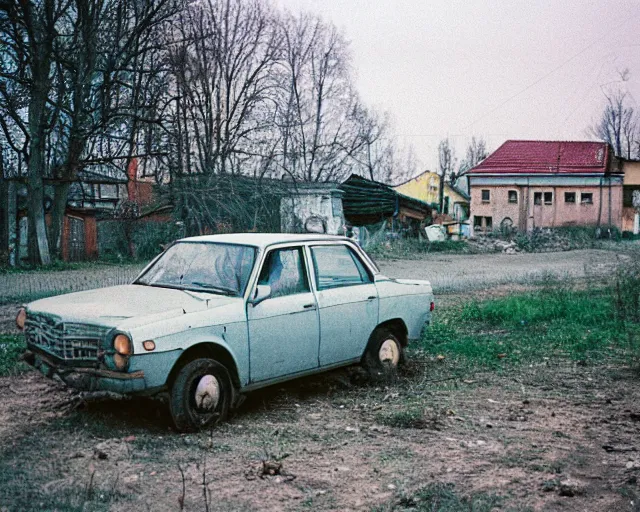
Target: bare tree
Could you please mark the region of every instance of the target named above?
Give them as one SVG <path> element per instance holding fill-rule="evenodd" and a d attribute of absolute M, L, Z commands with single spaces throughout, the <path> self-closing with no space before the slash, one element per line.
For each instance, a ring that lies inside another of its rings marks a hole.
<path fill-rule="evenodd" d="M 0 123 L 4 137 L 16 153 L 26 162 L 29 194 L 29 252 L 31 262 L 47 264 L 50 260 L 50 250 L 57 254 L 60 249 L 61 228 L 71 183 L 77 180 L 78 172 L 91 162 L 107 163 L 119 158 L 123 163 L 131 154 L 137 130 L 146 122 L 155 122 L 140 115 L 151 91 L 144 79 L 150 72 L 144 68 L 150 53 L 159 51 L 154 29 L 171 16 L 179 5 L 178 0 L 25 0 L 6 6 L 0 3 L 1 44 L 8 50 L 0 60 Z M 47 237 L 44 207 L 45 181 L 53 184 L 51 236 Z"/>
<path fill-rule="evenodd" d="M 183 161 L 179 164 L 184 171 L 210 174 L 241 173 L 243 162 L 260 154 L 256 138 L 268 131 L 273 109 L 269 104 L 275 86 L 274 73 L 280 44 L 271 9 L 261 0 L 246 2 L 238 0 L 209 1 L 191 5 L 179 17 L 170 46 L 170 63 L 179 100 L 174 119 L 176 132 L 180 135 L 179 148 Z"/>
<path fill-rule="evenodd" d="M 483 161 L 488 155 L 486 144 L 485 140 L 481 137 L 477 138 L 473 136 L 466 149 L 465 158 L 460 163 L 457 172 L 451 172 L 449 180 L 452 185 L 460 185 L 460 178 L 464 176 L 471 169 Z M 467 193 L 468 191 L 468 186 L 461 186 Z"/>
<path fill-rule="evenodd" d="M 361 122 L 366 115 L 351 82 L 349 71 L 350 57 L 345 39 L 335 26 L 323 22 L 319 17 L 304 14 L 299 17 L 288 15 L 280 25 L 284 41 L 283 72 L 281 79 L 283 95 L 279 111 L 278 122 L 282 135 L 282 152 L 281 165 L 283 172 L 294 179 L 312 182 L 338 180 L 348 176 L 357 164 L 352 158 L 366 145 L 367 134 L 366 123 Z M 372 145 L 377 138 L 374 131 L 368 130 L 368 137 Z"/>
<path fill-rule="evenodd" d="M 473 136 L 466 149 L 465 158 L 460 163 L 459 170 L 457 176 L 461 176 L 469 170 L 477 165 L 485 159 L 488 155 L 486 144 L 485 140 L 481 137 L 477 138 Z"/>
<path fill-rule="evenodd" d="M 55 130 L 54 159 L 52 173 L 55 185 L 52 213 L 51 242 L 54 251 L 59 252 L 61 244 L 61 229 L 71 183 L 77 180 L 78 172 L 98 156 L 102 166 L 116 160 L 125 168 L 137 149 L 136 138 L 143 125 L 159 122 L 157 118 L 147 117 L 149 101 L 154 91 L 150 86 L 149 79 L 156 71 L 152 56 L 157 50 L 157 34 L 155 29 L 173 15 L 179 4 L 171 0 L 73 0 L 65 13 L 61 25 L 69 34 L 56 45 L 55 56 L 60 73 L 58 101 L 55 106 L 60 112 Z"/>
<path fill-rule="evenodd" d="M 439 188 L 439 210 L 442 214 L 444 203 L 444 190 L 445 184 L 454 171 L 456 161 L 455 152 L 448 138 L 446 138 L 439 143 L 438 150 L 438 160 L 440 181 Z"/>
<path fill-rule="evenodd" d="M 44 177 L 46 173 L 46 147 L 47 131 L 54 120 L 55 114 L 48 104 L 56 71 L 54 63 L 54 45 L 58 34 L 56 26 L 63 15 L 68 2 L 57 0 L 44 0 L 40 2 L 26 0 L 18 2 L 0 3 L 0 35 L 3 52 L 0 62 L 0 91 L 3 113 L 0 117 L 4 138 L 13 149 L 23 157 L 27 167 L 29 259 L 32 264 L 50 264 L 50 257 L 44 210 Z"/>
<path fill-rule="evenodd" d="M 589 128 L 588 132 L 599 139 L 610 144 L 613 148 L 616 156 L 629 159 L 640 156 L 640 125 L 639 114 L 629 102 L 627 93 L 618 90 L 610 94 L 605 93 L 606 103 L 599 119 Z"/>

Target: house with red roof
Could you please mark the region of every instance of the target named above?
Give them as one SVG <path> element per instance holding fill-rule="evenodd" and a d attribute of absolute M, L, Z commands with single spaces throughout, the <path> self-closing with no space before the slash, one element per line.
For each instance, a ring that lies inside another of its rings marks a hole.
<path fill-rule="evenodd" d="M 513 228 L 523 232 L 542 227 L 581 226 L 607 227 L 612 225 L 621 230 L 623 195 L 623 175 L 614 161 L 613 153 L 608 144 L 602 142 L 509 140 L 467 173 L 471 198 L 470 207 L 474 233 L 490 231 L 496 229 Z"/>

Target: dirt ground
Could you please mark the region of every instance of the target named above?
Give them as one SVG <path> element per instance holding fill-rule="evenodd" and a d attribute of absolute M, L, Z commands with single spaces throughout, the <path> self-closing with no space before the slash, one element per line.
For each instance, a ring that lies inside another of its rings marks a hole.
<path fill-rule="evenodd" d="M 452 484 L 455 494 L 471 499 L 489 497 L 503 510 L 640 511 L 640 401 L 640 376 L 636 368 L 603 365 L 587 366 L 554 361 L 455 378 L 453 363 L 429 359 L 414 352 L 400 380 L 380 387 L 364 383 L 357 368 L 341 370 L 252 393 L 227 423 L 211 432 L 184 435 L 173 432 L 167 406 L 159 400 L 141 399 L 79 404 L 71 392 L 33 371 L 0 380 L 0 510 L 229 510 L 430 510 L 414 498 L 418 490 L 432 484 Z M 484 274 L 489 281 L 494 273 L 550 269 L 579 275 L 601 255 L 593 250 L 539 255 L 475 255 L 473 264 L 466 256 L 442 255 L 423 261 L 380 261 L 383 272 L 395 277 L 425 277 L 462 270 L 468 276 Z M 525 288 L 515 280 L 509 284 L 467 294 L 441 296 L 437 307 Z M 264 463 L 273 463 L 272 475 L 264 474 Z M 0 315 L 12 315 L 11 306 L 4 306 Z M 469 507 L 448 510 L 489 510 Z"/>
<path fill-rule="evenodd" d="M 409 368 L 409 377 L 385 388 L 352 383 L 356 370 L 344 370 L 252 394 L 227 424 L 211 432 L 181 436 L 171 430 L 168 412 L 160 402 L 143 399 L 92 404 L 77 410 L 68 410 L 70 393 L 33 372 L 0 381 L 5 399 L 0 402 L 0 503 L 12 510 L 55 508 L 66 511 L 74 502 L 90 510 L 181 510 L 205 510 L 205 494 L 211 510 L 370 510 L 376 506 L 401 507 L 414 490 L 434 482 L 453 484 L 460 495 L 497 495 L 504 510 L 638 510 L 640 409 L 637 398 L 640 388 L 638 374 L 624 368 L 552 366 L 525 368 L 513 375 L 474 375 L 463 381 L 430 382 L 432 374 L 446 375 L 445 363 L 427 361 Z M 410 407 L 424 410 L 424 421 L 390 428 L 382 419 Z M 262 475 L 264 460 L 282 463 L 280 475 Z"/>

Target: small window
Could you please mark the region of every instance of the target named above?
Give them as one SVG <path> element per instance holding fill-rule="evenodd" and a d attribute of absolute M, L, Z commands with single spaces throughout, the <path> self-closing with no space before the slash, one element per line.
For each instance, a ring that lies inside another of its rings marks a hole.
<path fill-rule="evenodd" d="M 593 194 L 591 193 L 581 193 L 581 204 L 593 204 Z"/>
<path fill-rule="evenodd" d="M 485 217 L 485 227 L 487 231 L 492 230 L 492 217 Z"/>
<path fill-rule="evenodd" d="M 549 205 L 553 203 L 553 193 L 551 192 L 544 192 L 544 203 L 547 205 Z"/>
<path fill-rule="evenodd" d="M 480 216 L 474 216 L 474 227 L 477 228 L 481 227 L 482 225 L 482 217 Z"/>
<path fill-rule="evenodd" d="M 508 202 L 510 203 L 517 204 L 518 200 L 518 195 L 516 190 L 509 190 L 508 193 Z"/>
<path fill-rule="evenodd" d="M 490 202 L 490 190 L 486 189 L 482 189 L 484 190 L 481 190 L 481 194 L 482 202 Z"/>
<path fill-rule="evenodd" d="M 371 279 L 364 266 L 348 247 L 341 245 L 333 246 L 317 246 L 312 248 L 312 254 L 318 291 L 331 288 L 371 283 Z"/>
<path fill-rule="evenodd" d="M 534 192 L 534 205 L 541 205 L 542 203 L 542 193 L 540 192 Z"/>
<path fill-rule="evenodd" d="M 564 196 L 565 198 L 565 203 L 575 203 L 576 201 L 576 193 L 574 192 L 565 192 Z"/>
<path fill-rule="evenodd" d="M 262 269 L 258 283 L 271 286 L 271 296 L 275 297 L 295 294 L 309 292 L 310 290 L 304 265 L 301 248 L 275 249 L 268 254 Z"/>

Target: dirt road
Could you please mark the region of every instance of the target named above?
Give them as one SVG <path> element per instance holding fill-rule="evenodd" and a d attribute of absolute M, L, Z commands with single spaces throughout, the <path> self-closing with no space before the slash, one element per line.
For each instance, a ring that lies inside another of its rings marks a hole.
<path fill-rule="evenodd" d="M 417 260 L 382 260 L 378 262 L 383 272 L 391 277 L 421 278 L 431 280 L 437 292 L 463 290 L 469 287 L 476 288 L 494 284 L 531 281 L 549 273 L 557 275 L 582 276 L 589 271 L 599 271 L 610 266 L 619 255 L 615 251 L 591 249 L 552 253 L 523 253 L 508 255 L 500 253 L 478 254 L 426 254 Z M 128 283 L 141 271 L 143 264 L 125 265 L 101 265 L 85 270 L 74 270 L 18 273 L 0 275 L 0 305 L 15 297 L 41 296 Z"/>
<path fill-rule="evenodd" d="M 431 280 L 435 293 L 443 293 L 485 288 L 501 284 L 522 283 L 530 283 L 549 275 L 561 277 L 584 277 L 588 275 L 600 275 L 611 270 L 619 257 L 629 257 L 609 250 L 590 249 L 564 252 L 540 253 L 521 253 L 513 255 L 494 253 L 469 255 L 465 254 L 429 254 L 419 260 L 383 260 L 378 262 L 382 272 L 391 277 L 424 279 Z"/>

